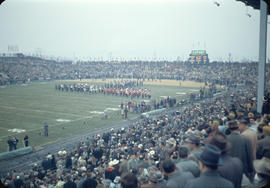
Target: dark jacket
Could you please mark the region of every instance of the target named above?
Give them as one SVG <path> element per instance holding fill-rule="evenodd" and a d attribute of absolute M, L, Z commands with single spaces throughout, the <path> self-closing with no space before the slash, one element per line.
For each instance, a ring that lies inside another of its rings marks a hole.
<path fill-rule="evenodd" d="M 221 160 L 223 161 L 223 165 L 218 167 L 218 171 L 220 175 L 221 176 L 226 179 L 232 182 L 233 183 L 235 188 L 241 188 L 241 185 L 243 173 L 243 165 L 239 158 L 232 157 L 226 154 L 225 154 L 221 156 Z"/>
<path fill-rule="evenodd" d="M 194 179 L 194 176 L 189 172 L 182 172 L 178 171 L 178 172 L 174 174 L 171 176 L 169 176 L 168 180 L 165 186 L 165 188 L 184 188 L 185 185 L 188 180 L 193 179 Z"/>
<path fill-rule="evenodd" d="M 90 178 L 86 179 L 83 183 L 82 187 L 85 188 L 96 188 L 97 186 L 97 184 L 96 180 L 92 179 L 88 179 Z"/>
<path fill-rule="evenodd" d="M 75 185 L 77 184 L 71 181 L 69 181 L 65 183 L 63 187 L 64 188 L 76 188 L 77 186 Z"/>
<path fill-rule="evenodd" d="M 186 159 L 182 160 L 178 163 L 176 165 L 180 171 L 189 172 L 191 172 L 192 173 L 194 177 L 199 177 L 200 173 L 200 170 L 198 164 L 193 160 Z"/>
<path fill-rule="evenodd" d="M 231 157 L 235 157 L 239 158 L 242 161 L 243 165 L 243 171 L 246 176 L 249 177 L 250 174 L 248 173 L 253 173 L 254 171 L 253 165 L 252 154 L 251 144 L 248 138 L 237 133 L 233 132 L 228 136 L 228 140 L 229 140 L 231 144 L 231 148 L 229 152 L 228 153 Z"/>
<path fill-rule="evenodd" d="M 261 159 L 266 155 L 270 156 L 270 136 L 265 136 L 264 138 L 258 141 L 257 154 L 257 159 Z"/>
<path fill-rule="evenodd" d="M 186 188 L 218 188 L 232 188 L 234 187 L 232 183 L 219 175 L 218 171 L 214 170 L 215 171 L 210 170 L 212 171 L 208 171 L 201 174 L 201 176 L 195 179 L 191 180 L 188 181 L 185 187 Z"/>
<path fill-rule="evenodd" d="M 21 188 L 23 185 L 23 181 L 20 179 L 16 179 L 14 182 L 15 188 Z"/>
<path fill-rule="evenodd" d="M 67 156 L 65 166 L 67 168 L 72 168 L 72 161 L 71 156 Z"/>

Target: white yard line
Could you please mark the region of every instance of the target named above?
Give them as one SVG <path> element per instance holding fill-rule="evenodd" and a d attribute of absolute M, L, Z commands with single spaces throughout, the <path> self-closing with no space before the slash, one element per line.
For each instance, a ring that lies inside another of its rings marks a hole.
<path fill-rule="evenodd" d="M 23 108 L 14 107 L 10 106 L 0 106 L 0 110 L 1 108 L 12 109 L 24 111 L 29 111 L 43 113 L 49 113 L 58 114 L 71 116 L 84 117 L 86 116 L 80 115 L 67 113 L 59 112 L 52 111 L 42 110 L 38 110 Z"/>
<path fill-rule="evenodd" d="M 52 127 L 63 125 L 65 124 L 74 122 L 79 121 L 84 119 L 88 119 L 96 117 L 98 117 L 98 115 L 94 115 L 92 116 L 84 116 L 84 117 L 73 120 L 72 120 L 69 122 L 64 122 L 55 124 L 51 124 L 49 125 L 49 129 Z M 43 129 L 41 126 L 40 128 L 25 130 L 27 131 L 23 133 L 28 134 L 26 133 L 34 131 L 39 130 L 43 130 Z M 8 136 L 13 136 L 21 133 L 15 133 L 13 134 L 12 134 L 5 136 L 0 137 L 0 139 L 6 138 Z"/>
<path fill-rule="evenodd" d="M 9 130 L 9 128 L 0 127 L 0 129 L 5 130 Z"/>

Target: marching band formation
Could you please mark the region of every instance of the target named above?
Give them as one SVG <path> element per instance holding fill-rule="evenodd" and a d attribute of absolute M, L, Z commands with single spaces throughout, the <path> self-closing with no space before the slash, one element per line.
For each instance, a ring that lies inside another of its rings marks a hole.
<path fill-rule="evenodd" d="M 146 98 L 150 99 L 152 95 L 152 93 L 150 89 L 137 87 L 143 85 L 143 83 L 142 82 L 134 81 L 123 81 L 121 82 L 117 81 L 113 81 L 115 82 L 108 83 L 101 85 L 89 84 L 85 83 L 65 84 L 61 84 L 55 85 L 55 89 L 59 91 L 72 92 L 77 92 L 81 93 L 110 95 L 117 96 L 121 96 L 135 98 Z"/>

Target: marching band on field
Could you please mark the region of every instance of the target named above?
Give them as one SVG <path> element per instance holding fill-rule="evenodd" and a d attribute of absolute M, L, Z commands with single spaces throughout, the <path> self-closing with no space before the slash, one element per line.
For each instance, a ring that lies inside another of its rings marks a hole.
<path fill-rule="evenodd" d="M 93 94 L 101 94 L 106 95 L 121 96 L 135 98 L 146 98 L 150 99 L 152 95 L 152 93 L 150 89 L 144 88 L 139 88 L 136 86 L 140 86 L 143 84 L 133 81 L 123 81 L 125 82 L 121 82 L 107 83 L 103 85 L 92 85 L 85 83 L 65 84 L 61 84 L 55 85 L 55 89 L 60 91 L 73 92 L 77 92 Z"/>

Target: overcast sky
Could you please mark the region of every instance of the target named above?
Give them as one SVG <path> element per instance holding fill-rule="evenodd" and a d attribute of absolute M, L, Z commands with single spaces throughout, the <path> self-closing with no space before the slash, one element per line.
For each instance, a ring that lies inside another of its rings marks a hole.
<path fill-rule="evenodd" d="M 211 60 L 228 60 L 230 52 L 233 59 L 240 61 L 244 59 L 258 60 L 259 38 L 259 11 L 234 0 L 217 0 L 221 5 L 216 7 L 215 0 L 6 0 L 0 7 L 0 53 L 8 52 L 8 46 L 18 46 L 19 51 L 23 53 L 40 53 L 47 55 L 85 59 L 101 58 L 106 59 L 118 57 L 129 59 L 137 58 L 142 59 L 162 59 L 175 60 L 178 56 L 182 59 L 187 59 L 191 49 L 206 49 Z M 249 18 L 246 13 L 251 14 Z"/>

